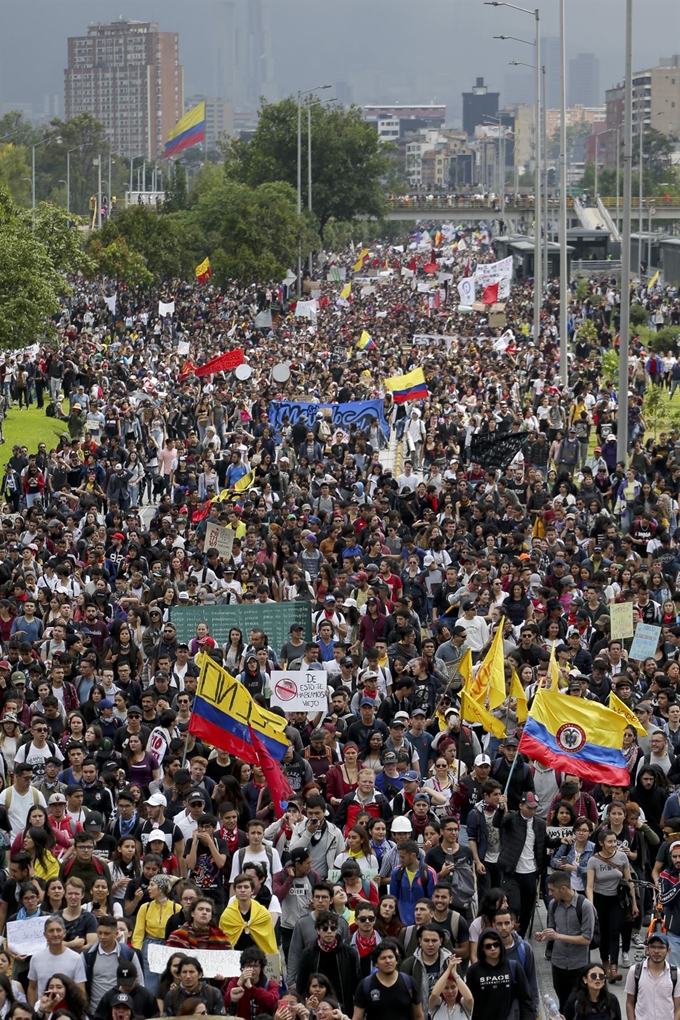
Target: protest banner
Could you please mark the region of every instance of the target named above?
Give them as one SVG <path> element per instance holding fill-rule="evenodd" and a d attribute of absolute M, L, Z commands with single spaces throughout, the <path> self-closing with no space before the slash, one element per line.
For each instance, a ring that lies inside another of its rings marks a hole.
<path fill-rule="evenodd" d="M 475 274 L 475 280 L 482 290 L 485 288 L 503 280 L 511 281 L 513 269 L 513 258 L 510 256 L 505 259 L 492 263 L 482 264 L 478 265 Z M 501 297 L 500 286 L 499 288 L 499 297 Z"/>
<path fill-rule="evenodd" d="M 475 282 L 473 278 L 467 277 L 459 281 L 458 286 L 458 290 L 460 299 L 460 303 L 466 306 L 470 306 L 474 304 L 475 298 Z"/>
<path fill-rule="evenodd" d="M 611 639 L 623 639 L 633 637 L 634 633 L 633 616 L 633 606 L 632 602 L 625 602 L 621 603 L 613 603 L 609 606 L 611 623 L 610 632 Z"/>
<path fill-rule="evenodd" d="M 29 956 L 46 947 L 44 932 L 46 917 L 42 915 L 38 917 L 6 922 L 6 940 L 8 949 L 15 955 Z"/>
<path fill-rule="evenodd" d="M 206 552 L 211 549 L 216 549 L 221 557 L 227 562 L 231 559 L 235 534 L 231 528 L 221 526 L 216 524 L 210 523 L 206 528 L 204 548 Z"/>
<path fill-rule="evenodd" d="M 219 976 L 226 978 L 236 977 L 241 974 L 240 962 L 241 952 L 233 950 L 192 950 L 190 955 L 198 959 L 201 964 L 205 977 L 209 979 Z M 170 957 L 177 954 L 177 948 L 163 945 L 150 945 L 148 954 L 150 970 L 154 973 L 162 973 L 165 968 Z M 265 970 L 267 979 L 279 981 L 281 972 L 279 954 L 267 954 L 267 964 Z M 41 918 L 44 927 L 45 917 Z"/>
<path fill-rule="evenodd" d="M 325 712 L 328 706 L 327 694 L 328 684 L 328 675 L 325 670 L 299 671 L 279 671 L 271 671 L 270 677 L 271 699 L 271 705 L 280 707 L 287 712 L 297 711 L 310 713 Z"/>
<path fill-rule="evenodd" d="M 633 642 L 629 652 L 629 658 L 639 661 L 655 655 L 658 645 L 659 637 L 661 633 L 661 627 L 643 623 L 638 623 L 636 628 Z"/>
<path fill-rule="evenodd" d="M 384 414 L 384 401 L 379 399 L 333 404 L 328 404 L 311 402 L 271 401 L 268 408 L 269 420 L 276 438 L 280 438 L 285 416 L 291 426 L 303 421 L 309 428 L 313 426 L 319 412 L 326 409 L 331 409 L 332 426 L 348 428 L 353 424 L 364 430 L 369 427 L 373 418 L 377 418 L 379 426 L 385 437 L 389 438 L 390 430 Z"/>

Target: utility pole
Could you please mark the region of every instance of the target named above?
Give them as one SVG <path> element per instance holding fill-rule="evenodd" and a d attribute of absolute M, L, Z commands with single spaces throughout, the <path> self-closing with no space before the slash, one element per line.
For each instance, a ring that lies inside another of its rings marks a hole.
<path fill-rule="evenodd" d="M 565 391 L 568 384 L 568 332 L 567 328 L 568 312 L 567 219 L 567 135 L 566 112 L 566 51 L 565 0 L 560 0 L 560 45 L 561 79 L 560 145 L 559 162 L 560 192 L 559 224 L 560 264 L 560 296 L 559 319 L 560 353 L 560 378 Z"/>
<path fill-rule="evenodd" d="M 633 0 L 626 0 L 624 123 L 624 137 L 623 158 L 624 172 L 623 195 L 622 254 L 620 324 L 617 436 L 617 460 L 627 463 L 628 439 L 628 397 L 629 375 L 628 370 L 630 319 L 630 266 L 631 244 L 632 156 L 633 135 L 632 130 L 632 38 Z"/>
<path fill-rule="evenodd" d="M 101 229 L 102 223 L 101 217 L 102 197 L 102 159 L 101 154 L 97 157 L 98 175 L 98 196 L 97 219 L 97 225 L 98 229 Z"/>
<path fill-rule="evenodd" d="M 536 160 L 535 177 L 535 234 L 534 257 L 534 340 L 538 347 L 540 336 L 540 315 L 542 303 L 542 291 L 543 287 L 542 272 L 542 232 L 543 228 L 541 194 L 541 72 L 540 45 L 540 11 L 536 8 L 535 13 L 536 39 Z"/>
<path fill-rule="evenodd" d="M 310 215 L 312 212 L 312 130 L 311 111 L 312 103 L 308 100 L 307 115 L 308 137 L 308 208 Z M 310 280 L 313 273 L 313 253 L 310 249 L 309 258 L 309 268 Z"/>

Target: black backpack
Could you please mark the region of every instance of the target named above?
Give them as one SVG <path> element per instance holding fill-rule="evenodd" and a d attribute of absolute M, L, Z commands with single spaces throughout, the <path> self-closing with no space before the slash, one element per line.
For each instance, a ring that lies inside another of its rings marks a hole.
<path fill-rule="evenodd" d="M 601 939 L 599 918 L 596 910 L 593 907 L 595 916 L 593 934 L 590 944 L 590 949 L 594 949 L 600 946 Z M 582 924 L 583 912 L 583 903 L 586 898 L 583 894 L 577 893 L 575 899 L 574 904 L 579 924 Z M 551 900 L 548 911 L 548 920 L 549 926 L 554 926 L 554 907 L 555 901 Z"/>

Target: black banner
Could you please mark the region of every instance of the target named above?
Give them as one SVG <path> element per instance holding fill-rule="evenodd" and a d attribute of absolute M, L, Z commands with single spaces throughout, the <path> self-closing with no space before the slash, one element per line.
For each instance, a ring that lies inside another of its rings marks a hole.
<path fill-rule="evenodd" d="M 470 460 L 485 467 L 493 467 L 504 469 L 509 465 L 528 440 L 528 433 L 512 433 L 500 435 L 496 433 L 473 434 L 470 449 Z"/>

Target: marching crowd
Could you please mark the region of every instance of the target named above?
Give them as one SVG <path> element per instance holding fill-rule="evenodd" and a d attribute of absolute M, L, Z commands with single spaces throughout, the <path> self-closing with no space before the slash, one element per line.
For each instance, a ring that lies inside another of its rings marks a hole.
<path fill-rule="evenodd" d="M 536 953 L 550 958 L 557 1009 L 566 1018 L 621 1016 L 609 987 L 625 978 L 629 1020 L 680 1018 L 680 671 L 679 433 L 649 437 L 641 402 L 651 379 L 646 351 L 632 341 L 629 458 L 616 462 L 617 395 L 602 360 L 617 342 L 620 295 L 611 279 L 592 279 L 585 297 L 569 291 L 571 354 L 568 393 L 559 386 L 558 290 L 548 282 L 534 338 L 531 284 L 512 285 L 498 328 L 483 305 L 459 312 L 455 284 L 496 257 L 487 232 L 460 230 L 430 252 L 429 235 L 405 250 L 372 245 L 346 299 L 338 297 L 337 269 L 351 271 L 355 254 L 329 258 L 314 310 L 301 317 L 284 288 L 177 284 L 172 294 L 109 289 L 78 280 L 57 324 L 58 342 L 5 358 L 3 394 L 13 417 L 35 402 L 46 411 L 45 440 L 34 449 L 14 444 L 5 466 L 0 542 L 0 829 L 5 837 L 0 912 L 7 947 L 0 962 L 0 1018 L 106 1020 L 207 1013 L 286 1020 L 373 1020 L 387 1008 L 397 1020 L 532 1020 L 540 1014 Z M 282 769 L 295 795 L 278 811 L 261 771 L 188 733 L 202 652 L 217 659 L 265 706 L 277 668 L 322 671 L 328 694 L 327 713 L 288 713 Z M 630 783 L 617 788 L 551 770 L 517 751 L 523 724 L 510 688 L 514 670 L 530 704 L 545 683 L 553 651 L 564 697 L 607 701 L 612 690 L 639 720 L 623 739 Z M 223 647 L 200 622 L 190 643 L 179 641 L 173 615 L 184 606 L 248 605 L 284 601 L 311 603 L 311 641 L 295 623 L 283 648 L 273 648 L 264 630 L 233 627 Z M 503 737 L 460 719 L 460 666 L 469 648 L 476 666 L 500 627 L 508 696 L 494 712 Z M 379 415 L 346 424 L 321 405 L 312 419 L 269 420 L 271 400 L 340 404 L 377 400 L 401 443 L 394 472 L 385 466 L 388 438 Z M 611 639 L 610 606 L 632 601 L 634 620 L 661 627 L 657 651 L 641 662 L 630 658 L 631 639 Z M 429 396 L 395 404 L 383 380 L 422 367 Z M 678 292 L 640 289 L 632 299 L 678 321 Z M 202 950 L 236 950 L 239 975 L 203 974 Z M 195 374 L 211 358 L 238 348 L 249 371 Z M 234 531 L 232 555 L 204 546 L 212 522 Z M 474 437 L 488 441 L 483 464 L 471 458 Z M 546 927 L 538 925 L 537 897 L 547 905 Z M 672 351 L 662 369 L 671 381 L 677 362 Z"/>

